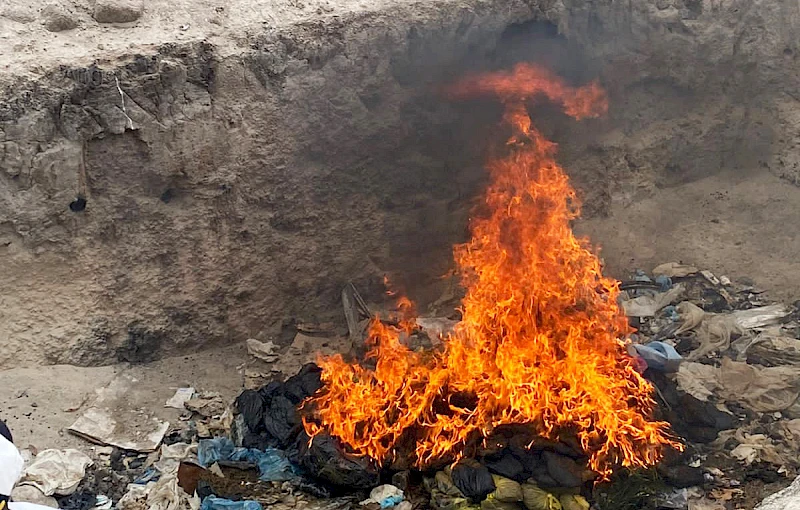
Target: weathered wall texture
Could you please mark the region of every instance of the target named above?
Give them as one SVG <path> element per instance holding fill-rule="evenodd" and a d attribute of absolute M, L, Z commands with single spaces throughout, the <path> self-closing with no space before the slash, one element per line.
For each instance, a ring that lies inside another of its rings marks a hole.
<path fill-rule="evenodd" d="M 364 5 L 353 2 L 293 2 L 267 7 L 253 0 L 192 8 L 192 0 L 146 2 L 142 19 L 123 26 L 98 26 L 90 4 L 58 4 L 76 28 L 57 33 L 42 6 L 20 1 L 0 8 L 0 41 L 36 36 L 0 58 L 8 71 L 0 80 L 0 286 L 0 367 L 19 363 L 140 361 L 169 352 L 269 335 L 275 323 L 288 318 L 311 320 L 336 315 L 339 290 L 349 280 L 371 293 L 384 271 L 401 271 L 421 281 L 446 271 L 450 245 L 463 237 L 468 206 L 481 182 L 482 140 L 491 139 L 493 111 L 449 104 L 436 94 L 435 85 L 467 69 L 481 69 L 528 57 L 544 61 L 577 82 L 598 76 L 613 96 L 611 117 L 594 125 L 570 125 L 555 117 L 549 126 L 585 199 L 589 215 L 607 215 L 614 203 L 630 203 L 660 187 L 678 184 L 726 169 L 766 168 L 797 183 L 800 178 L 795 142 L 800 116 L 796 107 L 798 4 L 787 0 L 527 1 L 470 0 Z"/>

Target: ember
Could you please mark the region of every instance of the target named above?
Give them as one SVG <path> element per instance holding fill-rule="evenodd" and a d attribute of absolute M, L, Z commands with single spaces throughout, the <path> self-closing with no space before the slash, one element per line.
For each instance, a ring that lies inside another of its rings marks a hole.
<path fill-rule="evenodd" d="M 615 466 L 648 466 L 657 462 L 665 445 L 680 448 L 664 422 L 652 421 L 652 386 L 637 373 L 623 345 L 630 329 L 618 303 L 618 282 L 602 276 L 600 263 L 586 239 L 575 238 L 569 223 L 579 215 L 579 203 L 564 171 L 555 161 L 556 146 L 533 127 L 524 103 L 546 98 L 562 107 L 566 113 L 577 120 L 603 115 L 608 108 L 605 93 L 596 83 L 576 89 L 544 69 L 521 64 L 511 72 L 499 72 L 466 79 L 448 88 L 451 97 L 464 99 L 480 95 L 494 95 L 506 105 L 505 121 L 513 130 L 506 157 L 488 162 L 491 180 L 485 195 L 486 213 L 472 220 L 472 240 L 455 248 L 455 259 L 467 292 L 462 304 L 462 319 L 438 353 L 413 352 L 400 339 L 415 327 L 410 302 L 404 302 L 405 319 L 395 328 L 374 319 L 368 337 L 370 349 L 363 364 L 350 364 L 339 355 L 320 360 L 324 388 L 306 403 L 305 431 L 311 436 L 329 432 L 357 453 L 383 463 L 408 454 L 422 468 L 437 460 L 461 458 L 467 445 L 504 424 L 524 424 L 541 439 L 577 438 L 593 470 L 606 478 Z"/>

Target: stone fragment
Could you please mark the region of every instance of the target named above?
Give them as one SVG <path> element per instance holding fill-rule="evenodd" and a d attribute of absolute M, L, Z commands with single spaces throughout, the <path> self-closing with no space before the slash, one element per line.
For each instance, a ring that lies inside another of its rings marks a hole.
<path fill-rule="evenodd" d="M 62 5 L 53 3 L 45 6 L 40 13 L 43 23 L 46 29 L 51 32 L 59 32 L 77 28 L 79 24 L 76 14 L 70 11 Z"/>
<path fill-rule="evenodd" d="M 93 15 L 94 19 L 100 23 L 129 23 L 135 21 L 141 17 L 144 11 L 144 0 L 96 0 L 94 6 Z"/>

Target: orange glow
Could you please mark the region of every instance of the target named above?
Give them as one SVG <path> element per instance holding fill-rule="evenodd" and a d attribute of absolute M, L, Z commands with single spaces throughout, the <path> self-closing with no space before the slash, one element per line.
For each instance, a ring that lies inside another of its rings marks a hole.
<path fill-rule="evenodd" d="M 466 79 L 447 89 L 457 99 L 493 94 L 507 105 L 504 120 L 514 130 L 506 157 L 488 162 L 491 179 L 485 194 L 486 214 L 471 221 L 471 241 L 455 247 L 455 260 L 467 292 L 462 304 L 462 320 L 439 352 L 412 352 L 402 341 L 414 328 L 411 301 L 402 300 L 399 327 L 389 326 L 373 319 L 369 333 L 370 349 L 363 364 L 350 364 L 339 355 L 320 360 L 325 388 L 304 405 L 306 430 L 311 437 L 324 431 L 334 435 L 355 452 L 382 463 L 392 460 L 413 444 L 413 461 L 421 467 L 441 458 L 458 458 L 468 443 L 504 424 L 527 424 L 539 436 L 556 440 L 561 432 L 578 438 L 593 470 L 606 478 L 616 466 L 648 466 L 657 462 L 665 445 L 681 448 L 670 434 L 666 423 L 651 420 L 654 404 L 651 385 L 636 372 L 622 342 L 631 331 L 617 302 L 618 282 L 602 276 L 600 263 L 586 239 L 575 238 L 569 222 L 579 216 L 579 203 L 565 173 L 555 160 L 556 146 L 533 127 L 524 103 L 544 98 L 562 106 L 567 114 L 577 119 L 596 117 L 607 112 L 606 94 L 596 83 L 576 89 L 543 68 L 521 64 L 511 72 L 498 72 Z"/>

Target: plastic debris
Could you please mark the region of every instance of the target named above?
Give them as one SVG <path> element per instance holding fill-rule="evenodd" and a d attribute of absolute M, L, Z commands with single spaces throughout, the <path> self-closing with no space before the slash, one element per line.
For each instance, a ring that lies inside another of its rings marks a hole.
<path fill-rule="evenodd" d="M 689 360 L 696 360 L 716 351 L 720 352 L 729 348 L 732 336 L 744 334 L 744 331 L 734 315 L 710 314 L 706 314 L 697 332 L 697 336 L 700 341 L 700 346 L 685 357 Z"/>
<path fill-rule="evenodd" d="M 292 479 L 296 476 L 294 469 L 283 451 L 272 448 L 263 451 L 252 449 L 235 447 L 231 439 L 224 438 L 201 440 L 198 447 L 198 462 L 204 467 L 209 467 L 213 464 L 224 460 L 248 462 L 258 467 L 261 481 L 284 481 Z"/>
<path fill-rule="evenodd" d="M 454 484 L 449 475 L 443 471 L 438 471 L 434 478 L 425 480 L 425 486 L 431 494 L 430 505 L 433 508 L 439 510 L 475 510 L 481 506 L 472 505 Z"/>
<path fill-rule="evenodd" d="M 685 488 L 680 489 L 675 489 L 658 495 L 655 501 L 658 507 L 659 508 L 683 510 L 683 509 L 687 508 L 689 496 L 689 491 Z"/>
<path fill-rule="evenodd" d="M 173 408 L 183 410 L 186 402 L 192 398 L 195 393 L 195 389 L 191 387 L 185 388 L 179 388 L 176 392 L 170 399 L 165 402 L 165 407 Z"/>
<path fill-rule="evenodd" d="M 197 453 L 197 444 L 175 443 L 171 445 L 162 445 L 160 451 L 160 457 L 158 461 L 153 464 L 154 468 L 161 474 L 176 474 L 181 462 L 194 457 Z M 158 478 L 154 478 L 146 481 L 154 481 Z"/>
<path fill-rule="evenodd" d="M 796 510 L 800 509 L 800 476 L 794 480 L 790 486 L 764 499 L 761 503 L 756 506 L 754 510 Z"/>
<path fill-rule="evenodd" d="M 540 488 L 536 485 L 531 483 L 522 484 L 523 500 L 525 507 L 529 510 L 562 510 L 561 504 L 558 498 L 552 494 Z"/>
<path fill-rule="evenodd" d="M 3 435 L 0 435 L 0 495 L 7 496 L 11 494 L 12 490 L 19 479 L 23 471 L 24 461 L 20 453 L 11 441 L 5 437 L 10 437 L 10 433 L 3 423 Z"/>
<path fill-rule="evenodd" d="M 321 434 L 316 436 L 310 442 L 303 442 L 301 452 L 302 466 L 306 472 L 314 473 L 314 476 L 332 485 L 351 489 L 368 489 L 374 487 L 379 481 L 378 470 L 371 464 L 369 460 L 362 457 L 356 457 L 345 453 L 336 440 L 328 434 Z"/>
<path fill-rule="evenodd" d="M 660 275 L 655 278 L 655 283 L 659 284 L 661 292 L 665 292 L 671 288 L 673 284 L 672 280 L 669 276 Z"/>
<path fill-rule="evenodd" d="M 390 508 L 395 506 L 404 500 L 404 494 L 402 490 L 390 484 L 385 484 L 374 488 L 370 493 L 369 498 L 359 503 L 363 506 L 374 503 L 379 504 L 381 508 Z"/>
<path fill-rule="evenodd" d="M 513 480 L 501 476 L 493 475 L 493 480 L 496 487 L 495 491 L 489 494 L 488 498 L 492 498 L 498 501 L 506 503 L 520 502 L 523 501 L 523 497 L 521 484 Z"/>
<path fill-rule="evenodd" d="M 621 302 L 626 315 L 632 317 L 652 317 L 660 310 L 666 306 L 674 302 L 681 296 L 684 291 L 683 285 L 676 285 L 665 292 L 652 295 L 644 295 Z"/>
<path fill-rule="evenodd" d="M 682 323 L 679 328 L 675 331 L 675 335 L 677 335 L 693 330 L 702 323 L 705 313 L 702 308 L 688 301 L 683 301 L 676 306 L 676 309 L 682 321 Z"/>
<path fill-rule="evenodd" d="M 782 304 L 771 305 L 748 309 L 749 310 L 740 310 L 733 312 L 733 316 L 740 327 L 746 329 L 753 329 L 779 323 L 791 313 L 791 309 Z"/>
<path fill-rule="evenodd" d="M 520 482 L 525 481 L 526 477 L 525 472 L 525 467 L 520 460 L 515 457 L 510 453 L 507 453 L 498 458 L 492 459 L 484 459 L 484 466 L 485 464 L 491 473 Z M 496 477 L 494 482 L 498 483 Z"/>
<path fill-rule="evenodd" d="M 719 279 L 710 271 L 706 270 L 704 270 L 700 271 L 700 273 L 705 279 L 714 285 L 720 285 L 721 283 Z"/>
<path fill-rule="evenodd" d="M 91 459 L 80 451 L 72 449 L 62 450 L 51 449 L 40 452 L 35 458 L 32 464 L 26 468 L 22 479 L 24 483 L 35 486 L 44 494 L 48 496 L 55 494 L 65 496 L 73 493 L 85 476 L 86 468 L 93 463 Z"/>
<path fill-rule="evenodd" d="M 116 508 L 120 510 L 139 510 L 144 507 L 150 510 L 197 510 L 201 507 L 199 499 L 195 496 L 190 496 L 179 486 L 177 476 L 170 474 L 162 476 L 157 482 L 150 482 L 145 485 L 130 484 L 126 493 L 118 502 Z"/>
<path fill-rule="evenodd" d="M 139 476 L 132 482 L 135 484 L 144 485 L 150 482 L 156 481 L 160 478 L 161 474 L 157 468 L 151 467 Z"/>
<path fill-rule="evenodd" d="M 655 267 L 652 272 L 655 276 L 666 276 L 670 278 L 677 278 L 686 277 L 696 273 L 699 271 L 696 267 L 675 262 L 668 262 Z"/>
<path fill-rule="evenodd" d="M 687 393 L 700 400 L 705 402 L 718 389 L 720 385 L 718 381 L 718 369 L 714 366 L 693 362 L 685 362 L 680 365 L 677 374 L 677 381 L 678 387 Z"/>
<path fill-rule="evenodd" d="M 113 504 L 112 500 L 108 497 L 104 495 L 97 495 L 95 503 L 94 510 L 109 510 L 112 508 Z"/>
<path fill-rule="evenodd" d="M 262 506 L 259 502 L 250 500 L 234 501 L 213 496 L 209 496 L 204 498 L 200 507 L 200 510 L 263 510 Z"/>
<path fill-rule="evenodd" d="M 800 340 L 790 337 L 773 335 L 765 331 L 765 332 L 758 335 L 747 345 L 742 350 L 742 354 L 746 354 L 748 359 L 752 358 L 762 365 L 800 365 Z"/>
<path fill-rule="evenodd" d="M 505 502 L 497 500 L 494 496 L 494 493 L 490 493 L 485 499 L 481 501 L 480 506 L 480 510 L 520 510 L 521 506 L 519 502 Z"/>
<path fill-rule="evenodd" d="M 793 404 L 800 394 L 800 366 L 760 367 L 724 358 L 719 369 L 718 379 L 722 388 L 721 394 L 725 398 L 739 402 L 753 411 L 762 412 L 772 412 L 784 410 Z"/>
<path fill-rule="evenodd" d="M 583 496 L 577 495 L 565 494 L 560 496 L 559 501 L 563 510 L 589 510 L 590 506 L 587 500 Z"/>
<path fill-rule="evenodd" d="M 800 393 L 800 366 L 761 367 L 723 358 L 720 368 L 694 363 L 683 363 L 678 371 L 677 380 L 680 388 L 700 400 L 706 401 L 710 395 L 717 394 L 720 398 L 738 402 L 756 412 L 774 412 L 786 409 L 796 402 Z"/>
<path fill-rule="evenodd" d="M 676 372 L 679 368 L 682 359 L 679 353 L 669 344 L 659 341 L 654 341 L 645 345 L 637 344 L 633 344 L 633 346 L 639 356 L 644 359 L 648 367 L 664 372 Z"/>
<path fill-rule="evenodd" d="M 482 465 L 475 461 L 471 460 L 462 460 L 452 467 L 451 478 L 454 484 L 464 496 L 474 501 L 480 501 L 496 489 L 493 478 L 487 467 Z"/>

